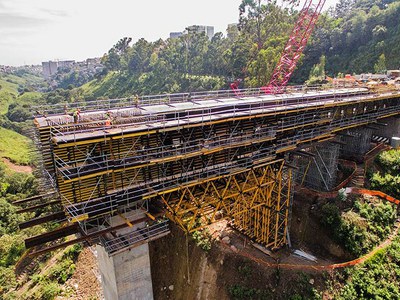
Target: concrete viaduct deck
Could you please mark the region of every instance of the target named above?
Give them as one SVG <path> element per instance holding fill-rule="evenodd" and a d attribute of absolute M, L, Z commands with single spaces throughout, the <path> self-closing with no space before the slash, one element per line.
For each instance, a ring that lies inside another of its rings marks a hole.
<path fill-rule="evenodd" d="M 44 170 L 50 177 L 58 192 L 68 223 L 78 223 L 81 234 L 98 238 L 110 255 L 168 232 L 168 227 L 161 224 L 155 216 L 164 215 L 187 231 L 192 232 L 222 218 L 230 219 L 233 225 L 258 242 L 274 250 L 286 244 L 290 217 L 294 170 L 304 170 L 296 166 L 293 153 L 313 144 L 332 140 L 343 131 L 353 128 L 378 124 L 380 119 L 400 114 L 400 93 L 396 91 L 376 94 L 360 87 L 322 90 L 314 89 L 309 90 L 299 89 L 281 95 L 265 95 L 258 89 L 241 91 L 241 98 L 228 91 L 157 96 L 152 98 L 127 98 L 118 102 L 112 100 L 74 104 L 81 109 L 78 122 L 61 107 L 43 108 L 34 119 L 43 156 Z M 128 227 L 135 219 L 135 212 L 148 219 L 147 232 L 111 233 L 115 216 L 124 219 Z"/>

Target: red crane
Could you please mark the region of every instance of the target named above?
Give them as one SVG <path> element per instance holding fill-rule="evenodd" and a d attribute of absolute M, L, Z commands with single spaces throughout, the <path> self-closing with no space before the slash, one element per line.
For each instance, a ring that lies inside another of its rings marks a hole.
<path fill-rule="evenodd" d="M 325 0 L 306 0 L 293 29 L 291 33 L 288 41 L 282 53 L 279 61 L 275 68 L 268 85 L 262 88 L 267 94 L 276 93 L 281 93 L 291 77 L 296 67 L 297 63 L 300 58 L 317 21 L 321 11 L 325 3 Z"/>
<path fill-rule="evenodd" d="M 296 67 L 297 63 L 301 56 L 317 21 L 326 0 L 306 0 L 293 29 L 291 33 L 288 41 L 281 55 L 278 63 L 275 68 L 268 84 L 261 88 L 265 93 L 269 94 L 282 93 Z M 237 96 L 240 95 L 237 84 L 231 84 L 231 87 Z"/>

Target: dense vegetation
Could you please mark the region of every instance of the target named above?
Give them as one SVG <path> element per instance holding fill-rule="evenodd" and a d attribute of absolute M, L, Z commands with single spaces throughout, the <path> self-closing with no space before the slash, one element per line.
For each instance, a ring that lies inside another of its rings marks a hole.
<path fill-rule="evenodd" d="M 61 285 L 71 276 L 75 269 L 74 263 L 81 249 L 79 245 L 67 249 L 59 254 L 53 266 L 46 267 L 45 263 L 51 256 L 44 257 L 41 261 L 41 265 L 37 264 L 33 274 L 22 282 L 15 275 L 15 265 L 25 251 L 24 240 L 28 237 L 42 233 L 51 228 L 55 224 L 48 224 L 44 226 L 39 225 L 23 230 L 19 230 L 18 224 L 34 217 L 43 211 L 22 214 L 17 212 L 18 208 L 11 203 L 15 201 L 38 194 L 38 181 L 30 172 L 16 172 L 13 168 L 7 166 L 10 164 L 35 166 L 36 162 L 35 151 L 33 143 L 29 138 L 19 133 L 26 133 L 31 127 L 32 105 L 42 103 L 47 100 L 37 90 L 45 87 L 43 79 L 26 72 L 21 72 L 15 75 L 0 74 L 0 174 L 0 299 L 52 299 L 61 292 Z M 18 285 L 25 284 L 30 284 L 27 292 L 21 294 L 18 290 L 14 290 Z M 8 159 L 7 164 L 3 160 Z"/>
<path fill-rule="evenodd" d="M 376 160 L 378 164 L 381 168 L 381 172 L 373 173 L 370 179 L 371 188 L 373 189 L 380 190 L 398 199 L 400 198 L 400 150 L 392 149 L 384 152 L 379 155 Z"/>
<path fill-rule="evenodd" d="M 16 285 L 16 278 L 14 272 L 14 265 L 24 251 L 24 239 L 32 235 L 39 233 L 45 229 L 39 228 L 33 228 L 20 231 L 17 225 L 28 217 L 27 213 L 22 215 L 17 213 L 17 208 L 11 204 L 13 201 L 36 194 L 36 183 L 32 174 L 16 173 L 9 169 L 0 161 L 0 299 L 4 298 L 6 293 Z M 4 139 L 4 135 L 0 136 Z"/>
<path fill-rule="evenodd" d="M 373 197 L 364 196 L 363 198 L 357 197 L 354 202 L 351 209 L 340 213 L 337 207 L 342 206 L 344 201 L 351 201 L 342 196 L 335 200 L 337 205 L 330 203 L 324 205 L 322 219 L 323 224 L 332 230 L 334 238 L 345 247 L 345 249 L 354 255 L 364 254 L 386 237 L 393 229 L 393 223 L 397 217 L 396 207 L 390 203 L 381 201 Z M 364 263 L 357 266 L 348 268 L 344 271 L 335 272 L 332 278 L 328 283 L 328 289 L 324 292 L 337 299 L 400 299 L 400 291 L 398 281 L 400 270 L 400 238 L 398 234 L 388 247 L 380 250 Z M 383 152 L 374 160 L 384 174 L 382 175 L 378 172 L 371 174 L 371 187 L 385 192 L 397 197 L 396 192 L 397 183 L 392 179 L 398 177 L 400 166 L 400 150 L 392 150 Z"/>
<path fill-rule="evenodd" d="M 365 196 L 359 197 L 353 200 L 345 200 L 351 201 L 351 205 L 350 209 L 340 212 L 339 207 L 344 205 L 338 202 L 343 200 L 336 199 L 334 202 L 329 202 L 322 207 L 322 224 L 332 230 L 334 239 L 341 245 L 351 254 L 356 257 L 363 255 L 374 247 L 380 241 L 387 237 L 391 230 L 397 216 L 396 207 L 392 204 L 388 202 L 384 202 L 375 198 Z"/>
<path fill-rule="evenodd" d="M 388 248 L 381 250 L 370 259 L 364 263 L 355 267 L 349 268 L 340 274 L 336 274 L 336 278 L 330 282 L 329 293 L 333 295 L 334 299 L 346 300 L 369 299 L 400 299 L 400 291 L 398 281 L 400 270 L 400 237 L 398 236 Z M 338 281 L 344 282 L 339 289 L 337 284 Z"/>
<path fill-rule="evenodd" d="M 306 51 L 303 66 L 297 71 L 295 81 L 300 82 L 308 75 L 310 70 L 322 55 L 326 55 L 326 71 L 329 76 L 334 76 L 340 73 L 383 72 L 387 69 L 398 69 L 400 65 L 400 59 L 398 55 L 400 48 L 400 26 L 398 19 L 400 12 L 400 0 L 341 0 L 337 5 L 335 10 L 331 10 L 320 18 L 314 33 L 313 38 Z"/>

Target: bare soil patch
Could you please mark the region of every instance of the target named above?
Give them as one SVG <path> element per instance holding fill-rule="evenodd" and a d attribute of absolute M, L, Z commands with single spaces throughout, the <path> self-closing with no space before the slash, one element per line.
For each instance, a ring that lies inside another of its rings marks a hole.
<path fill-rule="evenodd" d="M 28 166 L 23 166 L 12 163 L 9 159 L 3 157 L 2 160 L 7 167 L 16 172 L 21 173 L 32 173 L 33 170 L 32 167 Z"/>

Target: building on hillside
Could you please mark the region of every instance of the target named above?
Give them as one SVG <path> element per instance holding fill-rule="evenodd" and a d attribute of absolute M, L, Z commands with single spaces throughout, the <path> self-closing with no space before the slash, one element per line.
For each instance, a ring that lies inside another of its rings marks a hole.
<path fill-rule="evenodd" d="M 178 38 L 183 35 L 183 32 L 170 32 L 169 37 L 172 39 Z"/>
<path fill-rule="evenodd" d="M 44 78 L 49 79 L 49 78 L 57 73 L 59 69 L 64 68 L 73 67 L 75 63 L 75 61 L 73 60 L 67 60 L 63 61 L 52 61 L 42 62 L 43 74 Z"/>
<path fill-rule="evenodd" d="M 101 58 L 89 58 L 83 61 L 79 62 L 74 60 L 54 61 L 42 62 L 43 71 L 43 75 L 45 79 L 49 79 L 57 73 L 67 73 L 73 70 L 74 71 L 79 72 L 83 74 L 91 76 L 97 73 L 102 71 L 104 67 L 101 63 Z"/>
<path fill-rule="evenodd" d="M 54 61 L 50 61 L 46 62 L 42 62 L 43 74 L 44 78 L 48 79 L 53 75 L 57 73 L 58 67 L 58 62 Z"/>
<path fill-rule="evenodd" d="M 58 68 L 66 68 L 74 66 L 75 62 L 75 60 L 66 60 L 64 61 L 60 61 L 56 62 L 58 63 Z"/>

